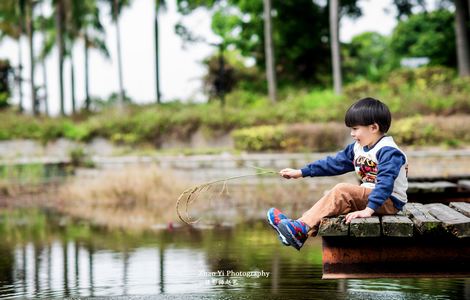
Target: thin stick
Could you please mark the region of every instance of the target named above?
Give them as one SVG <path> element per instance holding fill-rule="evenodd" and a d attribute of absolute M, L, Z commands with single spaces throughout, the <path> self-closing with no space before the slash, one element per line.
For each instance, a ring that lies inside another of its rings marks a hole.
<path fill-rule="evenodd" d="M 254 174 L 240 175 L 212 181 L 190 188 L 186 190 L 181 194 L 177 200 L 176 205 L 176 211 L 178 216 L 180 220 L 189 225 L 196 223 L 199 219 L 195 221 L 192 221 L 188 211 L 190 204 L 196 201 L 199 197 L 200 193 L 204 192 L 205 189 L 206 193 L 211 187 L 213 185 L 217 183 L 223 182 L 223 187 L 219 194 L 220 196 L 225 190 L 228 196 L 227 181 L 232 180 L 238 179 L 251 176 L 255 176 L 273 174 L 277 174 L 277 172 L 273 170 L 265 169 L 256 167 L 252 167 L 261 171 Z M 180 210 L 180 206 L 183 198 L 185 198 L 185 217 L 182 216 Z"/>

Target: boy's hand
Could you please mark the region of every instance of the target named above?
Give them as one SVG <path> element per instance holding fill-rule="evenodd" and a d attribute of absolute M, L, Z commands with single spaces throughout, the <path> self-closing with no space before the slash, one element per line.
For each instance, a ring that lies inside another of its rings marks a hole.
<path fill-rule="evenodd" d="M 347 214 L 345 218 L 345 223 L 348 224 L 350 223 L 352 219 L 357 218 L 361 218 L 370 217 L 374 212 L 374 210 L 368 207 L 367 207 L 363 210 L 352 212 Z"/>
<path fill-rule="evenodd" d="M 294 178 L 294 179 L 302 177 L 302 173 L 301 170 L 288 168 L 286 168 L 280 171 L 279 172 L 280 175 L 285 178 L 288 179 Z"/>

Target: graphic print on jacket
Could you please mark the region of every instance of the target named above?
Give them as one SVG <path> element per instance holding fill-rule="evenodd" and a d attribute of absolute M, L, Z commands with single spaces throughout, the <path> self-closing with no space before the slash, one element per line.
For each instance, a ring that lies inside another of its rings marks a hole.
<path fill-rule="evenodd" d="M 364 156 L 358 156 L 354 161 L 355 172 L 357 173 L 363 183 L 371 183 L 375 184 L 378 171 L 377 164 L 372 160 Z"/>

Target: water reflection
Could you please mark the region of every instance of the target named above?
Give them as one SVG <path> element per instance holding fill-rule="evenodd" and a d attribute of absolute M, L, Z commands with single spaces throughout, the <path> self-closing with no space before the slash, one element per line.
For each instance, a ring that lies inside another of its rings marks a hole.
<path fill-rule="evenodd" d="M 259 223 L 233 228 L 220 228 L 216 230 L 183 230 L 168 232 L 137 234 L 94 229 L 85 224 L 58 226 L 53 219 L 34 214 L 28 217 L 35 226 L 19 225 L 8 218 L 0 225 L 0 233 L 4 239 L 0 246 L 0 297 L 14 298 L 35 297 L 47 298 L 100 296 L 169 295 L 182 298 L 237 298 L 242 297 L 295 298 L 410 299 L 430 298 L 435 299 L 469 299 L 470 283 L 468 279 L 404 279 L 382 280 L 321 280 L 321 244 L 319 239 L 312 239 L 300 253 L 279 244 L 272 231 L 265 224 Z M 249 277 L 250 271 L 269 272 L 269 276 Z"/>

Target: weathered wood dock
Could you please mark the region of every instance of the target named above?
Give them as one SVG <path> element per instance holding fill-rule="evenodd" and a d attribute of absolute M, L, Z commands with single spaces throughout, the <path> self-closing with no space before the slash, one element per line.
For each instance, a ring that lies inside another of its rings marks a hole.
<path fill-rule="evenodd" d="M 470 203 L 464 202 L 451 202 L 448 206 L 441 203 L 424 204 L 416 203 L 408 203 L 398 215 L 390 216 L 374 216 L 367 218 L 353 219 L 350 224 L 344 224 L 344 216 L 332 218 L 324 218 L 321 222 L 318 235 L 322 237 L 323 249 L 323 279 L 352 278 L 436 277 L 470 277 Z"/>
<path fill-rule="evenodd" d="M 448 204 L 451 202 L 470 202 L 470 176 L 447 176 L 445 177 L 415 177 L 409 178 L 409 184 L 407 192 L 409 202 L 416 202 L 425 204 L 430 203 L 441 203 Z"/>

